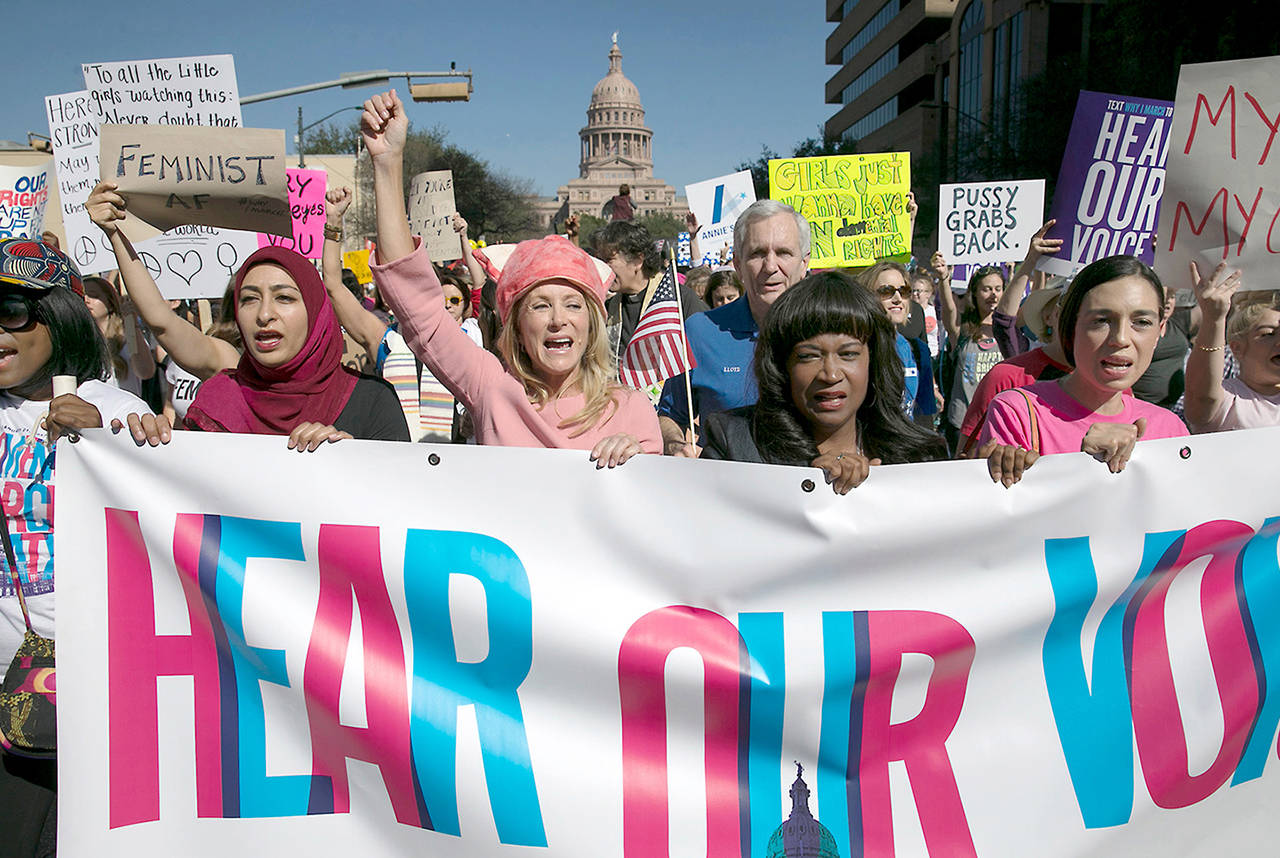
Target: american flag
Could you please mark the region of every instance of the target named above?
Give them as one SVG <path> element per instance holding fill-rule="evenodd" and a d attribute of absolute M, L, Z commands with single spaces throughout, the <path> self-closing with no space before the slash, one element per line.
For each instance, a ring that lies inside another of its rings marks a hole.
<path fill-rule="evenodd" d="M 697 364 L 688 348 L 671 267 L 667 266 L 665 273 L 644 309 L 620 362 L 619 377 L 624 384 L 642 390 L 693 368 Z"/>

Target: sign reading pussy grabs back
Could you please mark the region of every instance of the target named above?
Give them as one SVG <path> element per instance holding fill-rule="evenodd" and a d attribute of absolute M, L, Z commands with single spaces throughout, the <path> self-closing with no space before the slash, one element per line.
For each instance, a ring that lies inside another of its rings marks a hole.
<path fill-rule="evenodd" d="M 1011 491 L 992 484 L 977 461 L 877 468 L 849 496 L 835 496 L 814 470 L 644 457 L 598 472 L 583 451 L 432 447 L 347 441 L 301 456 L 278 438 L 178 433 L 168 447 L 147 450 L 95 429 L 58 451 L 58 575 L 61 855 L 252 854 L 510 856 L 766 856 L 780 825 L 817 818 L 839 856 L 1207 856 L 1259 854 L 1275 835 L 1277 694 L 1264 677 L 1280 675 L 1279 497 L 1240 489 L 1239 462 L 1248 461 L 1260 487 L 1276 484 L 1278 429 L 1143 443 L 1120 476 L 1080 455 L 1043 457 Z M 376 502 L 352 505 L 347 487 L 355 474 L 384 474 Z M 921 516 L 922 499 L 958 513 L 936 521 Z"/>

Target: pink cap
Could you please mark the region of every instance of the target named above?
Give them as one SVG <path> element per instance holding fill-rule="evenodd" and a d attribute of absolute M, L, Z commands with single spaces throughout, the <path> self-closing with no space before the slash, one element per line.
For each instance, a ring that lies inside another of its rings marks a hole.
<path fill-rule="evenodd" d="M 603 310 L 606 293 L 605 287 L 590 256 L 562 236 L 550 235 L 541 239 L 520 242 L 504 266 L 498 279 L 495 300 L 500 319 L 505 324 L 513 306 L 528 290 L 541 283 L 556 280 L 564 281 L 577 287 Z"/>

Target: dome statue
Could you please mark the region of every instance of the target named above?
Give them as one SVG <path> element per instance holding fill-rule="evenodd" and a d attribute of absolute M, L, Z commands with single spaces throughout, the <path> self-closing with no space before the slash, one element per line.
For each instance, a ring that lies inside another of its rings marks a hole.
<path fill-rule="evenodd" d="M 790 815 L 775 831 L 768 842 L 765 858 L 840 858 L 835 840 L 830 831 L 811 815 L 808 803 L 809 790 L 802 777 L 803 767 L 797 762 L 797 777 L 790 789 L 792 808 Z"/>

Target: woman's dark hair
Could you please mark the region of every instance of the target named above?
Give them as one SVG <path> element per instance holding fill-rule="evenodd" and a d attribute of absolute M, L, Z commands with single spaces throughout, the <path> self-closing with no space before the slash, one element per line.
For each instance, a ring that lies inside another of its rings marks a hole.
<path fill-rule="evenodd" d="M 1117 255 L 1098 260 L 1088 265 L 1078 273 L 1059 302 L 1059 339 L 1069 365 L 1074 368 L 1074 335 L 1079 315 L 1085 296 L 1093 289 L 1107 282 L 1129 276 L 1137 276 L 1146 280 L 1155 290 L 1160 315 L 1164 312 L 1165 295 L 1163 285 L 1155 271 L 1136 257 L 1129 255 Z"/>
<path fill-rule="evenodd" d="M 620 253 L 629 260 L 641 259 L 642 263 L 642 272 L 646 278 L 652 278 L 662 267 L 662 258 L 656 249 L 654 239 L 647 228 L 630 221 L 613 221 L 600 230 L 594 241 L 593 247 L 597 256 L 607 262 L 616 253 Z"/>
<path fill-rule="evenodd" d="M 46 326 L 51 344 L 51 357 L 41 370 L 20 386 L 24 390 L 39 390 L 48 386 L 55 375 L 74 375 L 79 383 L 91 380 L 105 380 L 108 375 L 109 358 L 106 345 L 90 312 L 83 299 L 69 288 L 55 287 L 43 293 L 22 292 L 32 305 L 35 320 Z"/>
<path fill-rule="evenodd" d="M 460 291 L 462 297 L 464 309 L 470 309 L 472 299 L 470 286 L 458 276 L 448 271 L 438 268 L 438 278 L 442 286 L 446 284 L 451 285 Z"/>
<path fill-rule="evenodd" d="M 764 461 L 782 464 L 809 463 L 819 455 L 812 431 L 793 404 L 788 364 L 794 345 L 822 334 L 844 334 L 861 340 L 869 350 L 869 384 L 866 398 L 858 410 L 859 438 L 863 453 L 886 464 L 946 459 L 945 444 L 939 436 L 912 423 L 903 413 L 904 370 L 896 349 L 896 333 L 877 297 L 842 273 L 827 272 L 808 276 L 777 298 L 766 315 L 756 346 L 754 364 L 760 394 L 753 416 L 753 434 Z"/>
<path fill-rule="evenodd" d="M 218 317 L 211 323 L 204 333 L 209 336 L 219 338 L 230 344 L 238 350 L 243 350 L 243 342 L 236 315 L 236 307 L 234 293 L 235 281 L 233 277 L 229 282 L 219 305 Z"/>
<path fill-rule="evenodd" d="M 711 297 L 717 289 L 726 284 L 733 286 L 736 290 L 739 297 L 742 295 L 743 289 L 742 285 L 735 272 L 731 270 L 720 270 L 712 273 L 708 279 L 706 291 L 706 299 L 709 303 Z"/>
<path fill-rule="evenodd" d="M 987 266 L 977 267 L 970 277 L 964 298 L 960 321 L 960 328 L 971 338 L 976 337 L 979 328 L 983 320 L 976 306 L 976 291 L 982 280 L 993 274 L 1000 276 L 1002 284 L 1007 285 L 1007 280 L 1004 270 L 998 266 Z"/>

